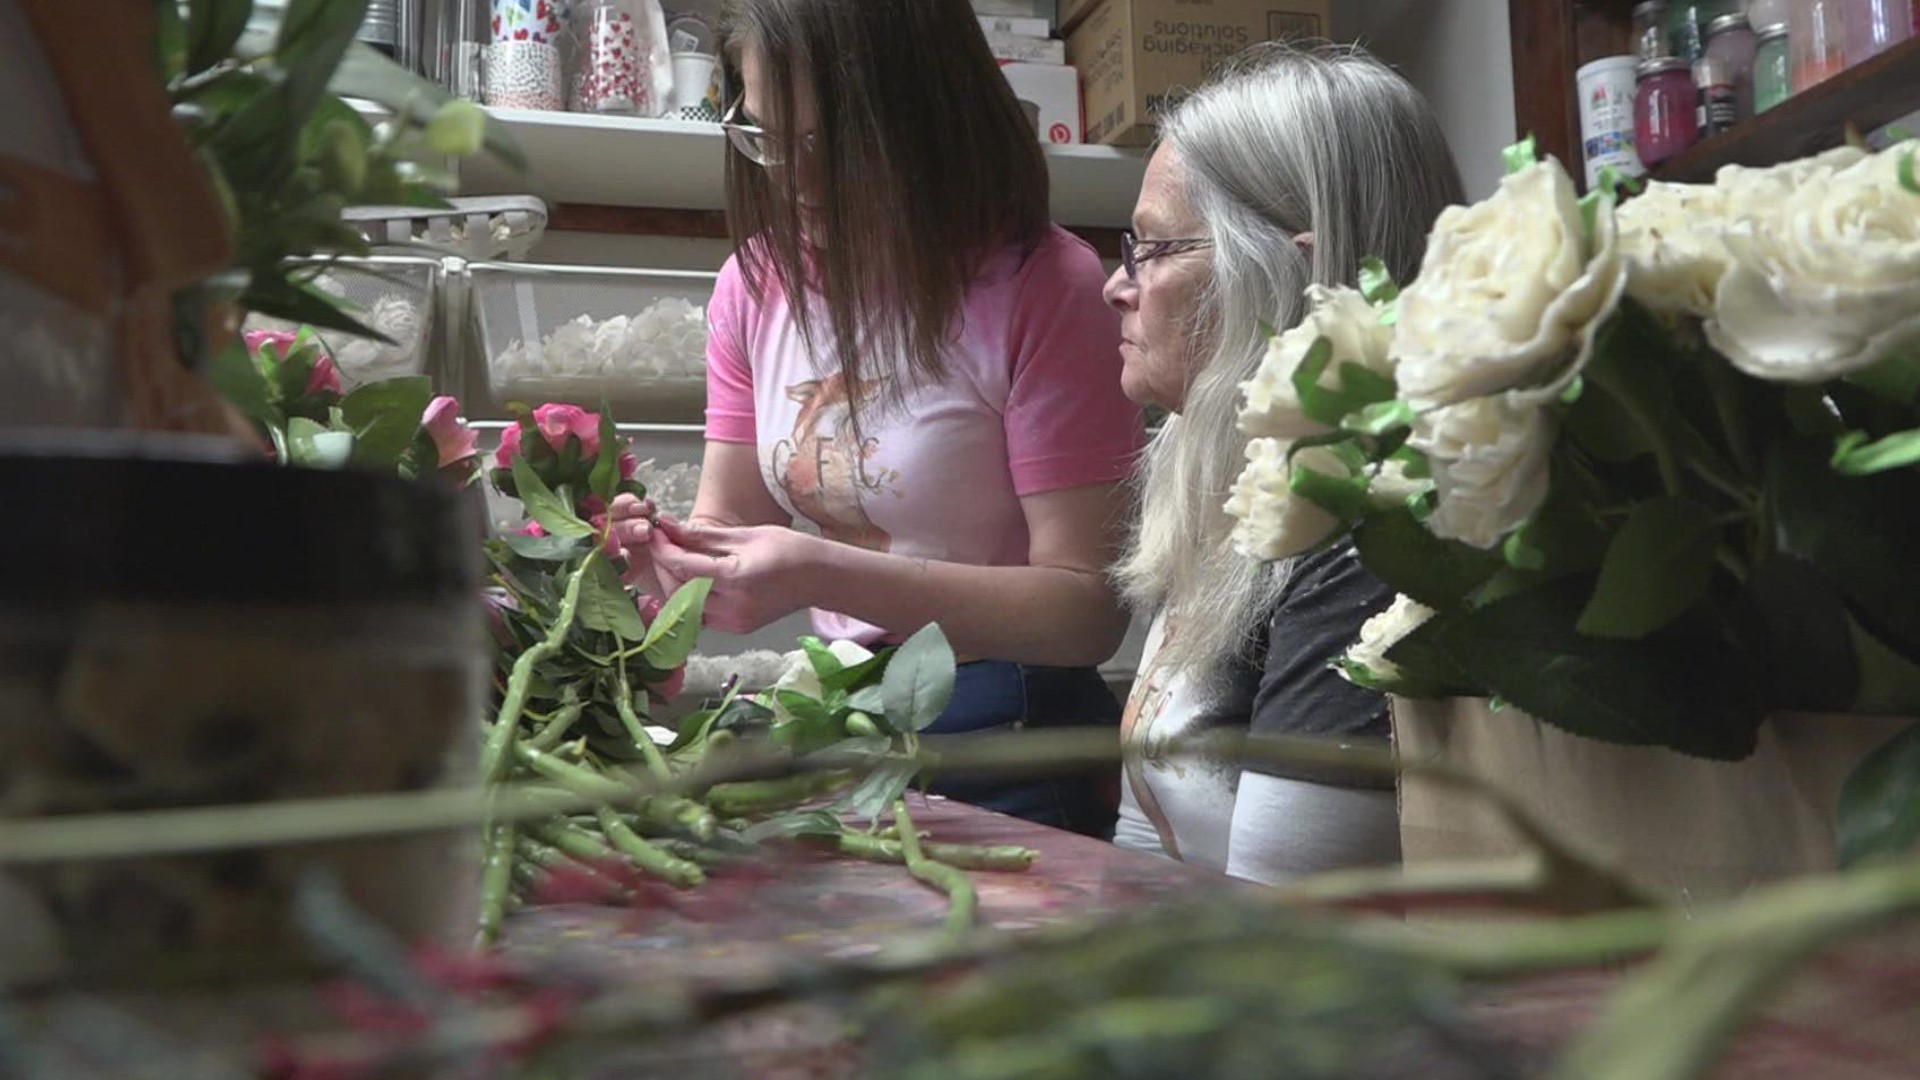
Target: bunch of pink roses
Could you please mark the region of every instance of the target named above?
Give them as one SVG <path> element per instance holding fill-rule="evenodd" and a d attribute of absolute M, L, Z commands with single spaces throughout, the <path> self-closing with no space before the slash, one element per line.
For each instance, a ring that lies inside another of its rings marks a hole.
<path fill-rule="evenodd" d="M 595 494 L 594 470 L 601 465 L 605 440 L 618 440 L 609 419 L 571 404 L 548 403 L 521 414 L 514 426 L 505 431 L 495 456 L 491 480 L 504 495 L 519 497 L 512 471 L 515 458 L 523 458 L 550 490 L 566 494 L 575 513 L 583 519 L 597 522 L 607 511 L 606 500 Z M 643 498 L 646 490 L 634 480 L 639 463 L 623 441 L 614 441 L 612 461 L 618 475 L 614 494 L 629 493 Z M 530 531 L 538 535 L 538 525 L 532 525 Z"/>
<path fill-rule="evenodd" d="M 344 393 L 337 369 L 330 355 L 324 351 L 310 330 L 303 328 L 299 331 L 251 331 L 243 336 L 248 354 L 265 377 L 268 394 L 284 415 L 324 422 L 328 417 L 328 410 L 339 405 Z"/>

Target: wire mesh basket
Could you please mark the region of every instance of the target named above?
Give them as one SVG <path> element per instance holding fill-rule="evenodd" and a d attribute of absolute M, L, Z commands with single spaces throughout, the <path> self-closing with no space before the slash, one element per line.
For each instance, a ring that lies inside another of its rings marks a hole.
<path fill-rule="evenodd" d="M 609 407 L 621 422 L 702 424 L 705 399 L 706 308 L 717 276 L 709 273 L 478 263 L 470 267 L 471 298 L 489 394 L 494 403 L 564 401 L 590 408 Z"/>
<path fill-rule="evenodd" d="M 332 356 L 344 389 L 397 377 L 430 374 L 443 274 L 439 260 L 401 256 L 377 256 L 313 264 L 312 287 L 343 302 L 348 312 L 360 322 L 392 339 L 392 343 L 332 330 L 315 331 L 325 352 Z M 299 325 L 255 314 L 248 318 L 243 329 L 295 331 Z"/>
<path fill-rule="evenodd" d="M 418 250 L 479 260 L 522 260 L 544 236 L 550 214 L 545 202 L 533 196 L 498 196 L 451 199 L 447 208 L 435 209 L 400 206 L 368 206 L 348 208 L 342 218 L 360 231 L 376 249 Z"/>

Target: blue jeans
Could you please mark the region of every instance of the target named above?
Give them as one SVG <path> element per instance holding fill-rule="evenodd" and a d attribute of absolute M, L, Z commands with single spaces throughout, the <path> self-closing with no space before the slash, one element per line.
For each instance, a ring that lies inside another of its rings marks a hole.
<path fill-rule="evenodd" d="M 979 661 L 958 667 L 954 696 L 944 713 L 927 730 L 928 734 L 954 735 L 1066 726 L 1105 726 L 1117 729 L 1121 709 L 1096 669 L 1028 667 L 1005 661 Z M 1103 839 L 1111 837 L 1116 814 L 1109 792 L 1111 768 L 1012 781 L 970 776 L 934 777 L 931 792 L 1001 813 Z"/>

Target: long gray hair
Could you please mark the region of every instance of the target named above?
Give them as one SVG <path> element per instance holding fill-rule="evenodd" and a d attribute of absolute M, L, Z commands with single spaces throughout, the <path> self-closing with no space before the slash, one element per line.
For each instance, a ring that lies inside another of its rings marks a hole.
<path fill-rule="evenodd" d="M 1354 284 L 1363 258 L 1377 255 L 1402 283 L 1416 274 L 1432 222 L 1447 205 L 1464 201 L 1463 187 L 1437 118 L 1423 97 L 1406 80 L 1358 47 L 1273 45 L 1251 49 L 1161 121 L 1161 147 L 1177 151 L 1186 168 L 1188 197 L 1212 242 L 1212 280 L 1200 297 L 1191 332 L 1206 361 L 1193 373 L 1182 407 L 1150 444 L 1138 477 L 1142 510 L 1116 576 L 1133 605 L 1182 618 L 1160 661 L 1216 690 L 1232 659 L 1249 657 L 1263 618 L 1285 584 L 1288 566 L 1265 568 L 1238 556 L 1227 542 L 1232 523 L 1222 507 L 1244 462 L 1245 437 L 1238 431 L 1239 385 L 1255 373 L 1268 345 L 1262 324 L 1284 331 L 1305 315 L 1308 284 Z"/>

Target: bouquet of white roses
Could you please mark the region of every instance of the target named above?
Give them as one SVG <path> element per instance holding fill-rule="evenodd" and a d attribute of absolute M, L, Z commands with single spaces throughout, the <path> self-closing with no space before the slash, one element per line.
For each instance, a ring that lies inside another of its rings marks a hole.
<path fill-rule="evenodd" d="M 1441 215 L 1417 280 L 1400 289 L 1372 264 L 1357 289 L 1314 289 L 1310 316 L 1273 340 L 1260 372 L 1244 386 L 1249 462 L 1226 509 L 1238 519 L 1235 544 L 1252 557 L 1282 560 L 1349 534 L 1365 564 L 1403 599 L 1369 624 L 1340 666 L 1353 681 L 1409 696 L 1488 695 L 1577 734 L 1727 760 L 1747 756 L 1768 713 L 1786 710 L 1920 715 L 1920 591 L 1908 563 L 1920 550 L 1920 231 L 1920 195 L 1911 143 L 1874 155 L 1851 147 L 1769 169 L 1725 168 L 1712 186 L 1657 183 L 1622 203 L 1610 189 L 1580 198 L 1562 166 L 1520 145 L 1496 195 Z"/>

